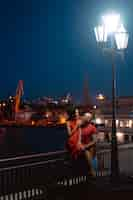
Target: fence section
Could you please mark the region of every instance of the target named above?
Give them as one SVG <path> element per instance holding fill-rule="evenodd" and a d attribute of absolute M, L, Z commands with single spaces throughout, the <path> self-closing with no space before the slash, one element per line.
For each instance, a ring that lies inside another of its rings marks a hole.
<path fill-rule="evenodd" d="M 70 187 L 74 185 L 78 185 L 81 184 L 86 183 L 89 177 L 87 176 L 88 172 L 87 166 L 84 159 L 80 159 L 74 162 L 70 157 L 68 153 L 64 151 L 46 154 L 42 154 L 5 159 L 0 160 L 0 200 L 3 199 L 13 200 L 20 199 L 35 199 L 37 198 L 48 199 L 48 196 L 52 194 L 51 190 L 58 190 L 59 188 Z M 119 154 L 120 172 L 127 174 L 133 174 L 133 157 L 132 155 L 133 151 L 133 147 L 119 147 Z M 110 175 L 111 157 L 111 150 L 105 150 L 97 153 L 98 166 L 97 175 L 99 177 L 108 176 Z"/>

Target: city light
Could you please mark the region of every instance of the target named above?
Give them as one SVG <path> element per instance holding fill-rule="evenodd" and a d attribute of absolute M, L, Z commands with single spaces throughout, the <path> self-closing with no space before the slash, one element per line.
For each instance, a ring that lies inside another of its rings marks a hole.
<path fill-rule="evenodd" d="M 100 125 L 102 122 L 101 118 L 96 118 L 96 124 Z"/>
<path fill-rule="evenodd" d="M 117 132 L 117 141 L 121 143 L 125 142 L 124 141 L 124 134 L 120 132 Z"/>
<path fill-rule="evenodd" d="M 118 128 L 119 124 L 119 120 L 116 120 L 116 125 Z"/>
<path fill-rule="evenodd" d="M 97 94 L 99 95 L 95 98 L 98 100 L 104 100 L 105 98 L 103 94 Z"/>
<path fill-rule="evenodd" d="M 108 125 L 108 120 L 105 120 L 105 125 Z"/>
<path fill-rule="evenodd" d="M 65 124 L 66 122 L 66 118 L 63 116 L 61 116 L 60 119 L 60 124 Z"/>
<path fill-rule="evenodd" d="M 30 124 L 35 125 L 35 121 L 31 121 L 33 122 Z"/>
<path fill-rule="evenodd" d="M 4 108 L 6 105 L 6 103 L 1 104 L 3 105 Z"/>
<path fill-rule="evenodd" d="M 132 120 L 129 120 L 129 128 L 132 128 L 133 122 Z"/>
<path fill-rule="evenodd" d="M 124 125 L 123 121 L 120 121 L 120 128 L 123 128 L 124 126 Z"/>
<path fill-rule="evenodd" d="M 49 116 L 48 112 L 45 116 L 46 116 L 47 119 Z"/>
<path fill-rule="evenodd" d="M 126 127 L 128 128 L 132 128 L 133 123 L 132 120 L 127 120 L 126 123 Z"/>

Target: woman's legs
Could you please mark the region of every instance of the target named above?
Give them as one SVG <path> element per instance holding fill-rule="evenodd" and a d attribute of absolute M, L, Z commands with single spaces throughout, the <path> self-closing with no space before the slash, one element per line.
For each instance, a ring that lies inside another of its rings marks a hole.
<path fill-rule="evenodd" d="M 90 174 L 95 177 L 96 175 L 96 173 L 93 167 L 92 162 L 92 155 L 90 151 L 88 150 L 86 150 L 85 153 L 85 157 L 87 161 L 87 163 L 89 167 L 89 174 Z"/>

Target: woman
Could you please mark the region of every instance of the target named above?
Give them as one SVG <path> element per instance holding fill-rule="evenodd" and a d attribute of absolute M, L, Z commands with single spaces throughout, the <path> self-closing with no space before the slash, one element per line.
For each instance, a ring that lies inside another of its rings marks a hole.
<path fill-rule="evenodd" d="M 70 152 L 73 158 L 76 159 L 84 148 L 84 147 L 81 143 L 81 127 L 80 129 L 81 122 L 79 112 L 77 108 L 76 110 L 74 110 L 68 113 L 69 117 L 67 121 L 68 138 L 67 144 L 67 148 Z"/>

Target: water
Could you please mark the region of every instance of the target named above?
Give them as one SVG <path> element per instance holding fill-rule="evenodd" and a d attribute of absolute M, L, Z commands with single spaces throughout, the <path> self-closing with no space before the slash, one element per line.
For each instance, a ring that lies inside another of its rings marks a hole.
<path fill-rule="evenodd" d="M 6 132 L 2 135 L 0 143 L 0 156 L 3 157 L 7 157 L 19 155 L 28 155 L 34 153 L 44 153 L 57 151 L 62 150 L 64 150 L 67 136 L 67 133 L 66 128 L 62 127 L 43 127 L 45 128 L 39 127 L 34 128 L 30 127 L 16 128 L 11 127 L 6 129 Z"/>

